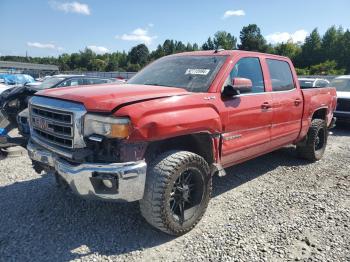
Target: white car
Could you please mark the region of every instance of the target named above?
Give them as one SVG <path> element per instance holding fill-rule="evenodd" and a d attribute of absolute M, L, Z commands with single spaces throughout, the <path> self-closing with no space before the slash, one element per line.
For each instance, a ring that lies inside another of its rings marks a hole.
<path fill-rule="evenodd" d="M 335 117 L 337 117 L 337 120 L 343 121 L 350 122 L 350 75 L 343 75 L 345 76 L 340 76 L 335 78 L 331 81 L 330 86 L 335 87 L 337 91 L 337 95 L 338 101 L 336 110 L 334 113 Z"/>
<path fill-rule="evenodd" d="M 320 78 L 298 78 L 299 82 L 301 88 L 305 89 L 306 88 L 325 87 L 329 86 L 329 82 L 330 83 L 328 80 Z"/>

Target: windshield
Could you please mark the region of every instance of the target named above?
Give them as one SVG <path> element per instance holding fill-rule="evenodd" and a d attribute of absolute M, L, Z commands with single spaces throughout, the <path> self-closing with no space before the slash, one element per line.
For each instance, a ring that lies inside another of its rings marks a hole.
<path fill-rule="evenodd" d="M 128 81 L 127 84 L 131 84 L 152 85 L 174 87 L 183 88 L 191 92 L 206 92 L 223 64 L 228 56 L 171 56 L 162 58 L 154 62 L 141 71 Z"/>
<path fill-rule="evenodd" d="M 343 79 L 337 78 L 339 79 L 335 79 L 331 81 L 330 85 L 331 87 L 335 87 L 337 91 L 341 91 L 350 92 L 350 79 Z"/>
<path fill-rule="evenodd" d="M 313 87 L 313 80 L 299 80 L 300 86 L 303 88 L 309 88 Z"/>
<path fill-rule="evenodd" d="M 46 89 L 51 88 L 57 84 L 58 83 L 65 79 L 66 78 L 58 77 L 51 77 L 47 79 L 42 82 L 37 88 L 42 89 Z"/>

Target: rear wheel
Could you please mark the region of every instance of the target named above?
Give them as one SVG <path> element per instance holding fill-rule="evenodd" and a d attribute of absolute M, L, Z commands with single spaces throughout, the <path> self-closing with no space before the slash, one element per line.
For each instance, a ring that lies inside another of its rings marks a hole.
<path fill-rule="evenodd" d="M 307 135 L 307 139 L 305 143 L 301 145 L 297 145 L 297 152 L 299 156 L 312 162 L 317 161 L 321 159 L 325 151 L 327 142 L 328 134 L 327 126 L 325 121 L 321 119 L 313 119 Z"/>
<path fill-rule="evenodd" d="M 144 197 L 140 202 L 141 213 L 148 222 L 155 227 L 164 232 L 173 235 L 180 235 L 189 231 L 199 222 L 205 211 L 211 196 L 212 182 L 208 164 L 202 157 L 193 153 L 185 151 L 172 151 L 162 155 L 151 164 L 148 168 L 145 192 Z"/>

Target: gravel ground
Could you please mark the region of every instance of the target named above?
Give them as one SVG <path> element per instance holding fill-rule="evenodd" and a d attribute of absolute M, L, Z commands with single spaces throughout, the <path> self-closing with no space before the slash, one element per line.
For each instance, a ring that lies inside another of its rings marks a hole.
<path fill-rule="evenodd" d="M 4 158 L 0 162 L 0 261 L 50 261 L 54 260 L 115 261 L 136 260 L 141 261 L 161 260 L 174 261 L 201 261 L 205 260 L 222 261 L 350 261 L 350 191 L 350 129 L 335 129 L 330 137 L 325 156 L 321 161 L 311 164 L 296 158 L 292 147 L 285 148 L 229 169 L 226 177 L 214 178 L 214 194 L 205 216 L 195 229 L 182 237 L 174 238 L 157 231 L 147 224 L 140 215 L 137 203 L 123 204 L 84 201 L 70 193 L 56 188 L 53 177 L 46 175 L 38 175 L 31 169 L 28 157 Z"/>

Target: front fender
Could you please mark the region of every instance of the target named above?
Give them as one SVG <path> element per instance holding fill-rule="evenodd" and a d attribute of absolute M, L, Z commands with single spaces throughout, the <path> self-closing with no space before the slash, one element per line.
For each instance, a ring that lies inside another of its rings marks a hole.
<path fill-rule="evenodd" d="M 186 96 L 175 99 L 170 98 L 158 100 L 149 101 L 137 104 L 130 105 L 118 110 L 117 115 L 129 116 L 131 118 L 133 129 L 129 137 L 129 140 L 134 141 L 154 141 L 189 134 L 204 132 L 212 134 L 219 133 L 222 131 L 222 125 L 220 116 L 214 105 L 206 101 L 201 97 L 197 95 L 193 97 Z"/>
<path fill-rule="evenodd" d="M 136 125 L 133 133 L 131 137 L 148 140 L 157 140 L 177 136 L 202 132 L 207 132 L 213 134 L 221 131 L 221 122 L 220 118 L 212 108 L 195 108 L 193 109 L 189 109 L 173 112 L 168 112 L 149 115 L 141 119 Z"/>

